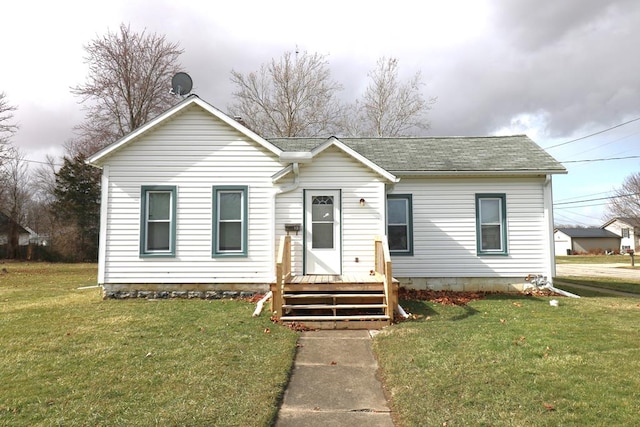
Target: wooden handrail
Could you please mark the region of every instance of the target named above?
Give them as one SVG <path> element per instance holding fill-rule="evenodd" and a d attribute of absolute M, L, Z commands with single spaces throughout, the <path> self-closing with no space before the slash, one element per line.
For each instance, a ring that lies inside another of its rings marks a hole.
<path fill-rule="evenodd" d="M 277 255 L 275 268 L 276 272 L 276 283 L 271 290 L 273 294 L 271 307 L 274 314 L 278 320 L 282 315 L 282 311 L 284 286 L 291 276 L 291 237 L 287 235 L 281 237 Z"/>
<path fill-rule="evenodd" d="M 386 236 L 376 236 L 374 240 L 375 248 L 375 272 L 383 276 L 384 291 L 387 302 L 386 314 L 393 320 L 394 310 L 398 303 L 398 298 L 396 289 L 393 282 L 392 265 L 388 243 Z"/>

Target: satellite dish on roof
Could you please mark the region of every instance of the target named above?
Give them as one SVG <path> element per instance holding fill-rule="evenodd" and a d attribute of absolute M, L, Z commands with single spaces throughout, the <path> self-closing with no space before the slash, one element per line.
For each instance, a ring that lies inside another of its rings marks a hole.
<path fill-rule="evenodd" d="M 172 78 L 172 88 L 171 92 L 178 95 L 183 96 L 189 94 L 192 89 L 192 80 L 190 76 L 186 73 L 182 72 L 177 72 Z"/>

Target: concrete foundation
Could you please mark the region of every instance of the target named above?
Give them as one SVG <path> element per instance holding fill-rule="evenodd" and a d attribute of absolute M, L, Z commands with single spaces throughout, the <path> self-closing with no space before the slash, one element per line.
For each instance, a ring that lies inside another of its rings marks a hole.
<path fill-rule="evenodd" d="M 400 285 L 409 288 L 421 290 L 433 290 L 437 291 L 441 290 L 461 292 L 488 292 L 517 293 L 522 292 L 528 284 L 523 278 L 468 277 L 448 278 L 410 278 L 396 277 Z"/>

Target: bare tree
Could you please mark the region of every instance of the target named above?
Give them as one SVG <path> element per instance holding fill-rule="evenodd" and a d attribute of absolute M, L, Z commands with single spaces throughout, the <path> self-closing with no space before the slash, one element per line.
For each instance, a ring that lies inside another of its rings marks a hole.
<path fill-rule="evenodd" d="M 378 61 L 376 67 L 368 75 L 370 82 L 361 100 L 355 104 L 354 109 L 357 113 L 357 120 L 346 124 L 347 133 L 352 135 L 365 136 L 390 137 L 405 136 L 418 129 L 423 130 L 429 129 L 430 125 L 426 115 L 436 101 L 435 97 L 426 98 L 422 90 L 423 84 L 420 71 L 416 72 L 412 77 L 405 81 L 401 81 L 398 74 L 398 59 L 382 57 Z"/>
<path fill-rule="evenodd" d="M 609 218 L 621 217 L 626 218 L 631 218 L 640 224 L 640 172 L 629 175 L 629 176 L 625 178 L 622 185 L 614 191 L 614 195 L 609 201 L 606 211 Z"/>
<path fill-rule="evenodd" d="M 248 127 L 264 137 L 285 137 L 325 135 L 334 131 L 341 118 L 343 109 L 336 95 L 343 87 L 333 80 L 325 56 L 317 54 L 285 52 L 281 58 L 272 60 L 267 66 L 263 64 L 257 72 L 252 72 L 246 75 L 233 70 L 230 79 L 237 89 L 233 94 L 236 102 L 230 106 L 231 114 L 241 117 Z"/>
<path fill-rule="evenodd" d="M 20 226 L 26 223 L 26 209 L 30 199 L 30 194 L 28 184 L 28 169 L 27 164 L 24 159 L 24 154 L 14 147 L 11 147 L 7 150 L 8 154 L 8 159 L 3 166 L 5 173 L 5 189 L 2 200 L 3 212 L 9 219 L 7 258 L 19 258 L 19 243 Z"/>
<path fill-rule="evenodd" d="M 79 137 L 66 146 L 71 158 L 80 153 L 87 155 L 132 131 L 163 111 L 175 102 L 176 98 L 169 93 L 171 76 L 179 70 L 178 58 L 183 52 L 177 43 L 171 43 L 158 34 L 136 33 L 127 25 L 121 24 L 118 32 L 111 32 L 90 42 L 85 48 L 88 55 L 84 60 L 89 66 L 89 74 L 85 83 L 72 88 L 72 93 L 81 97 L 86 109 L 85 121 L 76 128 Z"/>
<path fill-rule="evenodd" d="M 55 201 L 56 175 L 57 165 L 55 159 L 48 154 L 44 163 L 30 172 L 30 189 L 32 193 L 31 202 L 29 206 L 29 215 L 27 223 L 39 236 L 49 244 L 56 241 L 58 232 L 62 228 L 59 227 L 55 212 L 52 207 Z"/>
<path fill-rule="evenodd" d="M 0 92 L 0 166 L 5 158 L 5 152 L 10 139 L 13 135 L 18 130 L 18 126 L 12 122 L 13 117 L 13 113 L 17 108 L 14 106 L 9 104 L 4 92 Z M 2 183 L 0 182 L 0 188 Z"/>

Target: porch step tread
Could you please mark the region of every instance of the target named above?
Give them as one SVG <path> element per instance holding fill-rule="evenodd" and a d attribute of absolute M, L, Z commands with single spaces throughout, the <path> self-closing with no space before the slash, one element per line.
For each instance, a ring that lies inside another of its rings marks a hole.
<path fill-rule="evenodd" d="M 312 293 L 296 294 L 288 293 L 283 295 L 284 298 L 347 298 L 377 298 L 384 297 L 384 292 L 378 293 L 369 293 L 363 294 L 347 293 L 343 294 L 339 293 Z"/>
<path fill-rule="evenodd" d="M 389 316 L 385 315 L 362 315 L 346 316 L 340 315 L 342 316 L 283 316 L 279 319 L 282 321 L 320 321 L 361 320 L 389 320 Z"/>
<path fill-rule="evenodd" d="M 383 309 L 387 307 L 387 304 L 299 304 L 285 304 L 282 308 L 303 309 L 347 309 L 372 308 Z"/>

